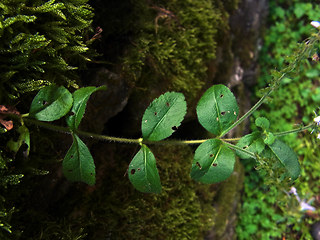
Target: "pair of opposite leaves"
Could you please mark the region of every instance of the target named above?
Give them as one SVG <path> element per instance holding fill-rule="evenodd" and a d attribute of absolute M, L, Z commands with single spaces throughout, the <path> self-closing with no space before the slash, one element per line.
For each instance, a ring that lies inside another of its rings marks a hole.
<path fill-rule="evenodd" d="M 168 137 L 172 134 L 177 127 L 179 127 L 186 113 L 187 107 L 183 94 L 174 92 L 168 92 L 153 101 L 144 113 L 141 126 L 143 139 L 149 141 L 159 141 Z M 235 98 L 231 91 L 224 85 L 214 85 L 206 91 L 199 101 L 197 107 L 197 114 L 200 124 L 207 130 L 217 136 L 219 136 L 236 121 L 239 111 L 237 103 Z M 234 152 L 226 146 L 218 139 L 209 139 L 203 143 L 197 148 L 191 170 L 191 177 L 196 180 L 205 183 L 214 183 L 222 181 L 229 177 L 233 171 L 235 160 Z M 136 189 L 143 192 L 161 193 L 161 188 L 160 177 L 156 165 L 156 161 L 154 155 L 145 144 L 141 144 L 141 149 L 135 156 L 129 165 L 128 171 L 129 179 Z"/>
<path fill-rule="evenodd" d="M 40 90 L 33 100 L 30 107 L 29 116 L 41 121 L 52 121 L 57 120 L 66 115 L 66 121 L 68 126 L 72 131 L 77 130 L 83 117 L 86 107 L 87 102 L 92 93 L 98 90 L 106 89 L 106 86 L 96 87 L 86 87 L 78 89 L 72 95 L 67 89 L 62 86 L 50 85 Z M 63 160 L 63 172 L 67 179 L 71 181 L 78 181 L 93 185 L 95 184 L 95 166 L 93 158 L 89 150 L 83 141 L 78 137 L 76 133 L 72 133 L 73 141 L 71 146 Z"/>

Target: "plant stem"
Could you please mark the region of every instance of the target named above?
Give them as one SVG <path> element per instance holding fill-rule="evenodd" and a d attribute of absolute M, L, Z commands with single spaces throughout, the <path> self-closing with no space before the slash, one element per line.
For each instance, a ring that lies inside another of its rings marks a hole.
<path fill-rule="evenodd" d="M 137 139 L 133 139 L 125 138 L 115 137 L 103 135 L 97 134 L 92 133 L 78 130 L 75 130 L 77 131 L 73 131 L 77 134 L 91 138 L 97 139 L 100 140 L 113 142 L 128 143 L 134 143 L 138 144 L 142 143 L 142 139 L 141 138 Z"/>
<path fill-rule="evenodd" d="M 200 144 L 204 142 L 209 139 L 193 140 L 171 140 L 157 141 L 153 141 L 143 140 L 142 138 L 134 139 L 115 137 L 97 134 L 83 131 L 79 130 L 73 131 L 70 129 L 66 127 L 57 126 L 52 124 L 33 119 L 28 118 L 24 118 L 25 122 L 29 123 L 42 127 L 52 130 L 68 134 L 76 133 L 76 134 L 95 139 L 100 140 L 114 142 L 126 143 L 130 143 L 141 144 L 141 143 L 148 144 L 167 145 L 174 144 L 178 145 L 179 144 L 181 145 Z"/>
<path fill-rule="evenodd" d="M 199 140 L 169 140 L 157 141 L 153 141 L 143 140 L 142 143 L 147 144 L 165 145 L 185 145 L 200 144 L 210 139 L 201 139 Z"/>
<path fill-rule="evenodd" d="M 23 118 L 24 122 L 33 124 L 42 127 L 52 130 L 68 134 L 76 133 L 76 134 L 95 139 L 100 140 L 113 142 L 128 143 L 141 144 L 141 143 L 145 144 L 168 145 L 184 145 L 201 144 L 209 139 L 189 140 L 171 140 L 155 141 L 143 140 L 142 138 L 134 139 L 115 137 L 97 134 L 83 131 L 79 130 L 72 131 L 72 130 L 66 127 L 57 126 L 49 123 L 29 118 Z M 291 130 L 282 132 L 274 133 L 275 136 L 282 136 L 293 133 L 304 131 L 314 126 L 314 123 L 313 123 L 306 126 Z M 232 144 L 226 142 L 231 141 L 237 141 L 241 138 L 231 138 L 227 139 L 219 139 L 226 143 L 229 147 L 250 154 L 250 152 L 240 149 Z"/>
<path fill-rule="evenodd" d="M 290 130 L 281 132 L 274 133 L 273 132 L 274 136 L 281 137 L 279 136 L 284 136 L 289 134 L 301 132 L 309 129 L 314 126 L 314 123 L 310 124 L 306 126 Z"/>
<path fill-rule="evenodd" d="M 269 90 L 256 104 L 247 112 L 235 122 L 232 125 L 222 132 L 220 136 L 222 137 L 226 134 L 231 130 L 240 124 L 248 117 L 257 109 L 258 109 L 265 100 L 272 92 L 274 89 L 275 88 L 270 88 Z M 286 74 L 284 73 L 280 78 L 282 79 Z"/>
<path fill-rule="evenodd" d="M 46 128 L 52 130 L 65 133 L 68 134 L 72 134 L 73 132 L 80 135 L 96 139 L 107 141 L 119 142 L 126 143 L 135 143 L 140 144 L 142 140 L 140 139 L 132 139 L 116 137 L 107 136 L 78 130 L 74 131 L 66 127 L 57 126 L 55 125 L 40 121 L 28 118 L 24 118 L 24 121 L 28 123 L 34 124 L 38 126 Z"/>
<path fill-rule="evenodd" d="M 237 146 L 232 144 L 225 141 L 223 141 L 225 145 L 226 145 L 231 149 L 236 150 L 234 151 L 239 151 L 251 156 L 252 158 L 256 159 L 256 155 L 253 153 Z"/>
<path fill-rule="evenodd" d="M 260 99 L 253 107 L 234 123 L 229 127 L 221 133 L 220 137 L 222 137 L 245 120 L 248 117 L 256 110 L 259 108 L 266 99 L 276 88 L 280 83 L 283 78 L 289 73 L 293 71 L 300 62 L 302 61 L 305 54 L 308 53 L 308 50 L 312 49 L 316 41 L 319 41 L 319 37 L 320 36 L 316 35 L 309 39 L 308 43 L 306 42 L 304 47 L 298 56 L 293 63 L 292 63 L 281 72 L 283 72 L 281 76 L 274 82 L 266 94 L 260 98 Z"/>

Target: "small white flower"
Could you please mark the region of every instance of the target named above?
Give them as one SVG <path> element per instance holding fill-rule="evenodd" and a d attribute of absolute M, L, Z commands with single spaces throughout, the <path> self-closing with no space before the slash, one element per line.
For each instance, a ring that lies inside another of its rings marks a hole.
<path fill-rule="evenodd" d="M 314 199 L 313 198 L 308 201 L 308 202 L 305 200 L 301 200 L 299 196 L 295 187 L 291 187 L 291 190 L 290 188 L 289 194 L 293 194 L 296 198 L 299 203 L 300 209 L 300 211 L 308 211 L 306 210 L 314 211 L 316 210 L 315 207 L 311 206 L 310 204 L 310 202 L 311 204 Z"/>
<path fill-rule="evenodd" d="M 320 116 L 318 116 L 314 118 L 314 122 L 318 125 L 320 125 Z"/>
<path fill-rule="evenodd" d="M 315 211 L 316 209 L 312 206 L 304 201 L 301 201 L 300 204 L 300 210 L 303 211 L 310 210 L 311 211 Z"/>
<path fill-rule="evenodd" d="M 288 192 L 290 193 L 296 195 L 294 196 L 298 195 L 297 192 L 297 191 L 295 187 L 291 187 L 290 191 Z"/>
<path fill-rule="evenodd" d="M 313 21 L 310 23 L 313 27 L 318 28 L 320 27 L 320 22 L 318 21 Z"/>

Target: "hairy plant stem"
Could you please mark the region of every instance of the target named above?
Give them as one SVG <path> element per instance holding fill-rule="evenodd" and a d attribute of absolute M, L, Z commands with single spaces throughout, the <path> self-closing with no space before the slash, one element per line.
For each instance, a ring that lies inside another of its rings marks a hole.
<path fill-rule="evenodd" d="M 29 123 L 45 128 L 56 131 L 61 132 L 68 134 L 76 133 L 76 134 L 91 138 L 93 138 L 99 140 L 114 142 L 127 143 L 133 143 L 140 144 L 142 140 L 140 139 L 134 139 L 115 137 L 107 136 L 88 132 L 77 130 L 71 130 L 70 128 L 58 126 L 48 123 L 28 118 L 24 118 L 24 122 Z"/>
<path fill-rule="evenodd" d="M 240 124 L 256 110 L 257 110 L 269 95 L 273 92 L 274 88 L 270 88 L 269 90 L 256 104 L 247 112 L 235 122 L 232 125 L 222 132 L 220 136 L 222 137 L 226 134 L 231 130 Z M 284 74 L 283 73 L 282 78 L 286 75 Z"/>
<path fill-rule="evenodd" d="M 315 126 L 315 124 L 313 123 L 311 124 L 310 124 L 306 126 L 302 126 L 299 128 L 294 129 L 286 131 L 281 132 L 273 133 L 275 137 L 276 136 L 279 137 L 284 136 L 289 134 L 301 132 L 309 129 Z"/>
<path fill-rule="evenodd" d="M 306 53 L 309 54 L 313 47 L 316 41 L 319 41 L 319 34 L 317 34 L 312 36 L 309 40 L 305 42 L 305 46 L 301 51 L 297 57 L 296 57 L 294 62 L 293 62 L 287 67 L 283 70 L 281 76 L 276 80 L 273 83 L 270 87 L 268 91 L 264 94 L 256 104 L 247 112 L 234 123 L 220 134 L 220 137 L 222 137 L 226 134 L 231 130 L 240 124 L 256 110 L 262 105 L 267 98 L 280 84 L 283 78 L 288 74 L 295 70 L 299 63 L 303 60 Z"/>
<path fill-rule="evenodd" d="M 154 141 L 144 140 L 141 138 L 135 139 L 115 137 L 98 134 L 83 131 L 79 130 L 71 130 L 70 128 L 58 126 L 45 122 L 29 118 L 23 118 L 24 122 L 36 125 L 45 128 L 59 132 L 70 134 L 75 133 L 79 135 L 95 139 L 104 141 L 124 143 L 143 144 L 167 145 L 185 145 L 200 144 L 210 139 L 188 140 L 170 140 Z M 291 130 L 282 132 L 274 133 L 275 136 L 282 136 L 303 131 L 315 126 L 315 124 L 313 123 L 306 126 Z M 224 139 L 220 139 L 227 145 L 231 148 L 237 150 L 241 151 L 244 149 L 240 149 L 234 145 L 228 142 L 238 141 L 240 138 L 228 138 Z M 243 152 L 250 154 L 250 153 L 254 155 L 253 153 L 244 150 Z"/>

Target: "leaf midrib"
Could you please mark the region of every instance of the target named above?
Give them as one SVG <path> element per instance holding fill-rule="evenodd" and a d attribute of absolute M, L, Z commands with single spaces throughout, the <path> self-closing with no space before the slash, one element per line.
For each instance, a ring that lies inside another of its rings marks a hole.
<path fill-rule="evenodd" d="M 160 124 L 164 119 L 166 115 L 174 105 L 175 104 L 177 99 L 175 97 L 173 104 L 171 105 L 170 103 L 170 105 L 161 118 L 158 122 L 152 129 L 152 130 L 148 136 L 147 138 L 148 140 L 153 133 L 154 133 L 155 129 L 157 129 Z"/>

